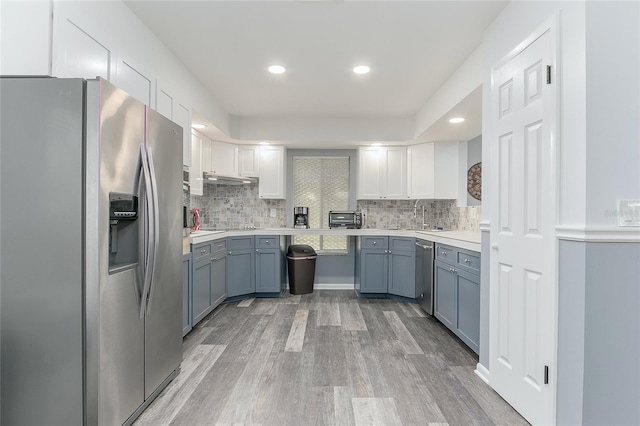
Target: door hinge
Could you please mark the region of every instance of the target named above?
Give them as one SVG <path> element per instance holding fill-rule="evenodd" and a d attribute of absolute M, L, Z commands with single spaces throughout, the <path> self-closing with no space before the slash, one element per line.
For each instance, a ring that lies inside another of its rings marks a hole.
<path fill-rule="evenodd" d="M 548 65 L 546 67 L 546 82 L 547 84 L 551 84 L 551 67 L 552 66 Z"/>
<path fill-rule="evenodd" d="M 548 384 L 549 382 L 549 367 L 545 365 L 544 368 L 544 384 Z"/>

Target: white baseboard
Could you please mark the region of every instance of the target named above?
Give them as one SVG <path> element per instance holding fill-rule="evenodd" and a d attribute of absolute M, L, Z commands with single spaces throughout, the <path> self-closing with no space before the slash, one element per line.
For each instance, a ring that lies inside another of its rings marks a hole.
<path fill-rule="evenodd" d="M 478 363 L 475 370 L 473 371 L 487 384 L 489 384 L 489 380 L 490 374 L 489 370 L 485 368 L 482 364 Z"/>

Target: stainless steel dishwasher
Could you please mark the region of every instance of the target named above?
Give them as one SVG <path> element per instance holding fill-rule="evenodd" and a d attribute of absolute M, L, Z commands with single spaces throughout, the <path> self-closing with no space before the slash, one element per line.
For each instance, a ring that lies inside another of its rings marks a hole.
<path fill-rule="evenodd" d="M 418 295 L 419 304 L 428 314 L 433 315 L 434 299 L 434 275 L 433 271 L 434 261 L 434 243 L 426 240 L 417 239 L 415 244 L 416 246 L 416 269 L 415 273 L 416 279 L 416 288 Z"/>

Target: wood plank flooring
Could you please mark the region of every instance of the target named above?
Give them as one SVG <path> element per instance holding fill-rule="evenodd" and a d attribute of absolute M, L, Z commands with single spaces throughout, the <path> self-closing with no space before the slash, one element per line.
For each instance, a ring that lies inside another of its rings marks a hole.
<path fill-rule="evenodd" d="M 524 425 L 529 424 L 474 373 L 478 357 L 435 319 L 425 314 L 417 305 L 386 299 L 360 299 L 351 291 L 317 290 L 311 294 L 272 299 L 252 299 L 221 305 L 184 338 L 182 367 L 179 375 L 141 415 L 134 425 L 471 425 Z"/>

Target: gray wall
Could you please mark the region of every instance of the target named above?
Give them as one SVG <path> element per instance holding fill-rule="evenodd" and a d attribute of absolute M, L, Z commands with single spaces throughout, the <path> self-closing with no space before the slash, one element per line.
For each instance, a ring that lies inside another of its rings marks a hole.
<path fill-rule="evenodd" d="M 582 423 L 586 425 L 640 425 L 640 243 L 586 243 L 584 320 L 584 395 Z"/>
<path fill-rule="evenodd" d="M 640 301 L 640 243 L 619 243 L 559 241 L 558 353 L 557 424 L 612 425 L 640 425 Z"/>

